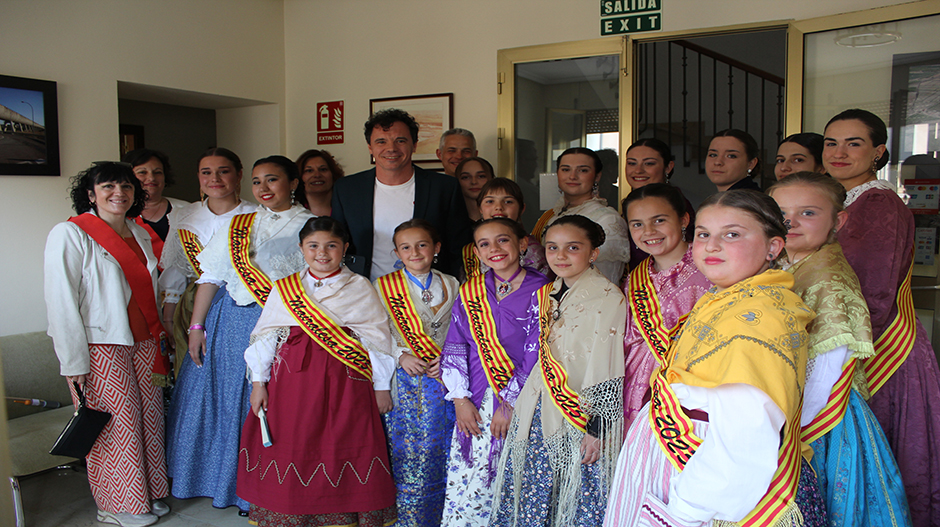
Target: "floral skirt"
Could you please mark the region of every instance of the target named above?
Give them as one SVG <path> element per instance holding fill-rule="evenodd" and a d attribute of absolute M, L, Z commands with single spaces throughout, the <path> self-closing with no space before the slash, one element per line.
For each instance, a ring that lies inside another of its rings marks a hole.
<path fill-rule="evenodd" d="M 445 527 L 469 527 L 486 526 L 489 520 L 494 493 L 492 484 L 496 477 L 496 470 L 503 441 L 494 439 L 490 430 L 491 420 L 497 405 L 492 389 L 488 387 L 478 410 L 482 421 L 480 425 L 481 435 L 477 437 L 469 437 L 454 426 L 449 457 L 445 503 L 441 525 Z"/>
<path fill-rule="evenodd" d="M 410 376 L 401 367 L 396 372 L 396 399 L 394 409 L 384 416 L 394 479 L 397 490 L 398 527 L 438 527 L 441 523 L 446 489 L 448 459 L 455 423 L 455 411 L 453 402 L 444 400 L 446 389 L 441 382 L 426 376 Z"/>

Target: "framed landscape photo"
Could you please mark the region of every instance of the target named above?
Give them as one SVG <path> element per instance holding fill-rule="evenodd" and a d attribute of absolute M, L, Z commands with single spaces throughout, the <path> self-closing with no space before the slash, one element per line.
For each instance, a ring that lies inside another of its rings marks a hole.
<path fill-rule="evenodd" d="M 445 131 L 453 128 L 453 93 L 436 94 L 374 99 L 370 99 L 370 115 L 378 111 L 392 108 L 396 108 L 407 112 L 415 118 L 419 125 L 418 143 L 412 159 L 416 162 L 439 162 L 436 152 L 441 134 Z"/>
<path fill-rule="evenodd" d="M 0 75 L 0 175 L 60 175 L 59 143 L 57 113 L 57 93 L 56 82 Z"/>

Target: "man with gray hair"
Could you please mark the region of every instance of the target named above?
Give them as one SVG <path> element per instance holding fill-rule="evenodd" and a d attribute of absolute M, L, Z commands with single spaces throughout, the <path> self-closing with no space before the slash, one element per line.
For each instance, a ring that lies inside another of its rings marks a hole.
<path fill-rule="evenodd" d="M 456 167 L 463 159 L 477 156 L 477 146 L 473 133 L 468 130 L 461 128 L 454 128 L 444 132 L 441 136 L 438 150 L 436 152 L 437 157 L 442 161 L 444 173 L 450 176 L 455 176 Z"/>

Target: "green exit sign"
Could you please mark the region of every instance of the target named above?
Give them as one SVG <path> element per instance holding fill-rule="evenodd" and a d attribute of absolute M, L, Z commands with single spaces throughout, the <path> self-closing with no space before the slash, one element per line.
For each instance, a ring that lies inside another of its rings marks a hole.
<path fill-rule="evenodd" d="M 643 12 L 658 11 L 662 9 L 662 0 L 601 0 L 600 4 L 601 10 L 601 17 L 606 17 L 641 13 Z"/>
<path fill-rule="evenodd" d="M 658 31 L 662 29 L 661 13 L 657 12 L 656 13 L 601 19 L 601 36 L 652 31 Z"/>

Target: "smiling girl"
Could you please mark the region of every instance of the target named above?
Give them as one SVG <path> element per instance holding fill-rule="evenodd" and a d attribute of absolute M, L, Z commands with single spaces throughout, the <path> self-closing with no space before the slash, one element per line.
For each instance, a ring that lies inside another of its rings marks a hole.
<path fill-rule="evenodd" d="M 430 223 L 422 219 L 413 219 L 399 225 L 394 232 L 395 254 L 404 263 L 405 268 L 381 277 L 374 284 L 389 316 L 389 325 L 393 339 L 392 353 L 398 364 L 393 383 L 394 408 L 385 418 L 393 472 L 397 491 L 398 526 L 403 527 L 439 526 L 441 522 L 447 474 L 447 461 L 455 420 L 453 403 L 445 400 L 446 390 L 440 380 L 441 348 L 450 326 L 451 313 L 459 285 L 456 278 L 431 269 L 441 245 L 437 232 Z"/>
<path fill-rule="evenodd" d="M 546 252 L 549 263 L 558 278 L 538 291 L 540 332 L 538 364 L 533 370 L 518 401 L 501 466 L 495 517 L 490 525 L 597 526 L 602 520 L 614 464 L 622 439 L 623 408 L 622 401 L 623 374 L 622 339 L 626 313 L 624 298 L 618 287 L 605 278 L 594 265 L 605 236 L 600 226 L 582 215 L 560 217 L 546 232 Z"/>
<path fill-rule="evenodd" d="M 307 268 L 277 281 L 251 334 L 251 345 L 242 354 L 252 376 L 251 415 L 244 421 L 239 452 L 238 495 L 252 503 L 250 520 L 269 527 L 291 527 L 301 525 L 351 525 L 381 527 L 395 522 L 395 490 L 379 411 L 387 411 L 390 400 L 385 389 L 394 367 L 390 352 L 392 344 L 385 310 L 368 280 L 341 266 L 350 237 L 342 224 L 330 217 L 308 219 L 299 233 L 300 246 Z M 271 445 L 263 446 L 260 415 L 263 408 L 269 426 Z"/>
<path fill-rule="evenodd" d="M 460 161 L 455 170 L 455 175 L 461 188 L 470 221 L 478 221 L 482 219 L 478 204 L 481 191 L 485 184 L 494 178 L 494 171 L 492 165 L 485 159 L 478 157 L 469 157 Z"/>
<path fill-rule="evenodd" d="M 813 448 L 812 463 L 824 495 L 831 526 L 853 526 L 910 525 L 907 501 L 899 470 L 879 424 L 863 397 L 868 394 L 867 383 L 859 365 L 874 353 L 869 315 L 858 281 L 835 238 L 847 219 L 843 206 L 845 192 L 842 186 L 830 177 L 811 172 L 797 172 L 774 184 L 767 192 L 780 206 L 789 228 L 786 241 L 787 267 L 795 279 L 794 290 L 818 316 L 806 327 L 809 334 L 808 360 L 801 426 L 802 441 Z"/>
<path fill-rule="evenodd" d="M 797 481 L 806 489 L 815 484 L 810 468 L 801 469 L 799 426 L 802 390 L 805 373 L 807 336 L 804 326 L 815 316 L 790 289 L 794 278 L 787 272 L 769 269 L 784 247 L 786 231 L 780 211 L 772 199 L 755 191 L 733 190 L 707 198 L 698 211 L 692 252 L 695 264 L 715 286 L 698 301 L 666 353 L 658 355 L 661 366 L 651 380 L 651 400 L 640 412 L 650 417 L 634 419 L 624 443 L 604 525 L 610 526 L 660 524 L 701 527 L 715 520 L 731 522 L 753 521 L 755 525 L 803 525 L 825 525 L 825 515 L 812 506 L 797 506 Z"/>
<path fill-rule="evenodd" d="M 595 265 L 611 282 L 619 282 L 625 266 L 630 261 L 630 250 L 629 237 L 625 222 L 615 209 L 609 206 L 605 199 L 598 197 L 597 190 L 604 165 L 597 153 L 587 148 L 578 147 L 566 149 L 557 159 L 557 181 L 561 195 L 555 205 L 541 216 L 531 233 L 544 244 L 546 228 L 559 218 L 568 215 L 581 215 L 600 225 L 604 232 L 606 241 L 600 252 Z"/>
<path fill-rule="evenodd" d="M 480 191 L 476 200 L 483 220 L 495 218 L 506 218 L 521 223 L 520 219 L 525 209 L 524 197 L 521 188 L 516 182 L 506 178 L 494 178 L 486 183 Z M 526 267 L 531 267 L 550 278 L 554 278 L 545 259 L 544 249 L 535 237 L 531 235 L 526 236 L 527 246 L 521 257 L 521 266 Z M 490 269 L 477 258 L 473 250 L 474 243 L 469 243 L 462 251 L 462 259 L 463 281 L 478 274 L 484 274 Z"/>
<path fill-rule="evenodd" d="M 241 200 L 239 195 L 242 173 L 242 164 L 238 156 L 228 149 L 216 147 L 205 151 L 199 160 L 198 175 L 200 193 L 205 197 L 198 202 L 173 209 L 170 228 L 160 261 L 164 269 L 158 279 L 163 298 L 163 323 L 174 339 L 177 351 L 175 366 L 178 377 L 188 343 L 188 327 L 191 319 L 196 282 L 202 273 L 197 257 L 216 232 L 230 221 L 234 215 L 251 213 L 257 208 L 256 204 Z"/>
<path fill-rule="evenodd" d="M 478 258 L 491 269 L 484 275 L 478 275 L 463 284 L 453 307 L 452 322 L 445 342 L 441 364 L 442 378 L 447 390 L 446 399 L 454 401 L 457 421 L 453 433 L 449 460 L 445 505 L 442 526 L 482 526 L 488 524 L 499 457 L 517 399 L 537 357 L 538 335 L 537 291 L 549 280 L 533 269 L 520 266 L 520 253 L 526 249 L 525 233 L 517 222 L 506 218 L 494 218 L 478 223 L 474 230 L 474 249 Z"/>
<path fill-rule="evenodd" d="M 665 184 L 650 184 L 634 190 L 624 201 L 624 210 L 632 238 L 648 257 L 642 260 L 624 285 L 628 311 L 624 336 L 625 370 L 624 397 L 625 422 L 627 429 L 645 403 L 644 397 L 649 390 L 649 377 L 659 365 L 657 352 L 665 351 L 695 303 L 713 284 L 696 268 L 692 258 L 691 245 L 685 241 L 685 234 L 690 225 L 688 212 L 684 209 L 684 199 L 677 189 Z"/>
<path fill-rule="evenodd" d="M 238 350 L 248 347 L 250 334 L 275 281 L 303 269 L 304 260 L 296 245 L 297 234 L 311 214 L 301 206 L 293 203 L 292 193 L 299 190 L 299 174 L 295 164 L 284 156 L 271 156 L 257 161 L 252 170 L 252 192 L 261 205 L 252 213 L 234 215 L 209 242 L 197 258 L 202 274 L 199 279 L 189 329 L 188 356 L 178 353 L 183 363 L 170 407 L 167 427 L 169 472 L 173 480 L 172 494 L 177 498 L 212 497 L 214 506 L 221 508 L 236 505 L 244 512 L 250 504 L 235 494 L 239 435 L 249 409 L 250 384 L 245 378 L 245 360 Z M 216 186 L 223 186 L 227 180 L 221 179 Z"/>
<path fill-rule="evenodd" d="M 912 272 L 915 224 L 912 213 L 898 196 L 894 184 L 878 179 L 877 172 L 888 164 L 887 128 L 879 117 L 865 110 L 850 109 L 832 118 L 825 128 L 823 161 L 829 174 L 847 190 L 845 207 L 850 217 L 837 235 L 847 260 L 857 275 L 870 312 L 876 358 L 865 363 L 871 397 L 869 404 L 881 425 L 898 462 L 907 492 L 914 525 L 940 525 L 940 415 L 935 406 L 940 397 L 940 370 L 926 331 L 915 315 L 910 284 Z"/>

